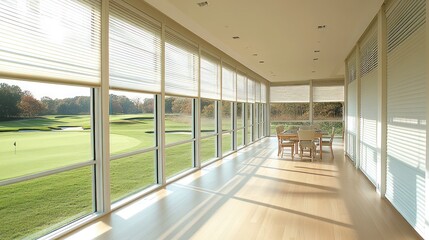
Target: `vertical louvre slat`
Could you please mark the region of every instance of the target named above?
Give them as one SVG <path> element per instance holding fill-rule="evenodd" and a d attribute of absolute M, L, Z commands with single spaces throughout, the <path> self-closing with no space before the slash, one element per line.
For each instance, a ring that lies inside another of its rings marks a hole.
<path fill-rule="evenodd" d="M 92 85 L 100 85 L 101 45 L 101 16 L 100 12 L 101 4 L 98 0 L 88 0 L 74 1 L 70 0 L 48 1 L 28 1 L 0 1 L 0 76 L 16 76 L 22 78 L 36 79 L 40 81 L 78 83 Z"/>
<path fill-rule="evenodd" d="M 115 88 L 156 92 L 161 92 L 161 24 L 157 24 L 134 12 L 135 10 L 130 7 L 125 7 L 115 2 L 111 1 L 110 6 L 109 27 L 110 75 L 110 87 Z"/>
<path fill-rule="evenodd" d="M 227 64 L 223 63 L 222 68 L 222 100 L 232 101 L 236 101 L 236 75 L 232 67 L 228 66 Z"/>
<path fill-rule="evenodd" d="M 187 96 L 194 97 L 198 97 L 198 79 L 197 75 L 198 63 L 198 49 L 197 45 L 192 43 L 179 35 L 169 28 L 165 35 L 165 91 L 167 94 Z"/>
<path fill-rule="evenodd" d="M 377 148 L 377 132 L 378 112 L 378 82 L 377 78 L 378 60 L 377 25 L 372 25 L 364 37 L 361 44 L 360 51 L 361 90 L 360 131 L 360 157 L 359 166 L 362 171 L 374 185 L 376 185 L 377 173 L 377 162 L 379 162 L 381 158 L 380 153 Z"/>
<path fill-rule="evenodd" d="M 200 79 L 201 85 L 200 89 L 202 98 L 208 98 L 218 100 L 220 100 L 220 86 L 221 88 L 220 81 L 220 59 L 213 56 L 203 51 L 201 54 L 201 63 L 200 69 L 201 67 Z"/>
<path fill-rule="evenodd" d="M 425 173 L 426 149 L 426 97 L 428 93 L 426 87 L 427 76 L 426 69 L 425 4 L 424 0 L 391 1 L 387 9 L 387 37 L 388 43 L 387 48 L 388 52 L 387 57 L 387 163 L 386 196 L 393 205 L 416 230 L 423 237 L 425 222 Z"/>

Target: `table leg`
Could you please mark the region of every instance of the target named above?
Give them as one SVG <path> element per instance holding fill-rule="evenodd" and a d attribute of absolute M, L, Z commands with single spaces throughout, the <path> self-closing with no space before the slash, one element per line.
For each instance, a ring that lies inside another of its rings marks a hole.
<path fill-rule="evenodd" d="M 322 161 L 322 137 L 319 138 L 320 153 L 320 158 Z"/>

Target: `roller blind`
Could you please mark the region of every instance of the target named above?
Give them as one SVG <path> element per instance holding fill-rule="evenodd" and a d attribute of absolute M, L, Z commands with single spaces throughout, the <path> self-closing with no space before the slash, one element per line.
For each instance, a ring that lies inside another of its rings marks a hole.
<path fill-rule="evenodd" d="M 298 85 L 294 86 L 271 86 L 270 89 L 270 102 L 273 103 L 300 103 L 309 102 L 310 99 L 309 94 L 309 85 Z"/>
<path fill-rule="evenodd" d="M 254 80 L 248 79 L 247 84 L 248 82 L 247 93 L 247 102 L 252 103 L 256 102 L 255 101 L 255 84 Z"/>
<path fill-rule="evenodd" d="M 370 27 L 361 42 L 360 51 L 361 96 L 360 101 L 361 110 L 360 123 L 360 157 L 359 166 L 362 171 L 373 184 L 376 185 L 377 175 L 377 163 L 381 161 L 380 151 L 377 148 L 377 123 L 379 122 L 378 115 L 378 74 L 377 70 L 378 63 L 377 28 L 375 24 Z"/>
<path fill-rule="evenodd" d="M 205 52 L 201 52 L 201 56 L 200 65 L 201 63 L 200 82 L 201 86 L 200 88 L 201 94 L 199 95 L 203 98 L 208 98 L 213 99 L 220 100 L 221 96 L 220 95 L 221 86 L 220 81 L 220 59 L 213 56 Z"/>
<path fill-rule="evenodd" d="M 222 65 L 222 100 L 232 101 L 236 101 L 236 81 L 235 72 L 232 67 L 224 63 Z"/>
<path fill-rule="evenodd" d="M 259 103 L 261 102 L 261 83 L 259 82 L 255 82 L 255 101 Z"/>
<path fill-rule="evenodd" d="M 115 2 L 111 1 L 110 5 L 109 28 L 109 45 L 110 57 L 109 61 L 110 67 L 110 87 L 122 89 L 141 90 L 153 92 L 161 92 L 161 25 L 147 18 L 136 10 L 131 7 Z"/>
<path fill-rule="evenodd" d="M 194 44 L 179 35 L 169 28 L 165 34 L 165 90 L 167 94 L 197 97 L 198 95 L 198 80 L 197 76 L 198 62 L 198 47 Z"/>
<path fill-rule="evenodd" d="M 100 36 L 101 32 L 100 28 L 101 22 L 100 10 L 101 4 L 99 0 L 82 0 L 78 1 L 58 0 L 56 1 L 0 1 L 0 76 L 24 79 L 34 79 L 39 81 L 76 83 L 90 85 L 100 85 L 101 40 Z"/>
<path fill-rule="evenodd" d="M 313 86 L 313 101 L 316 102 L 343 102 L 344 100 L 344 86 Z"/>
<path fill-rule="evenodd" d="M 267 102 L 266 87 L 266 86 L 263 82 L 261 85 L 261 101 L 262 103 L 266 103 Z"/>
<path fill-rule="evenodd" d="M 426 146 L 427 98 L 428 90 L 426 86 L 427 77 L 426 36 L 425 0 L 416 0 L 412 1 L 391 1 L 386 8 L 387 24 L 387 134 L 387 165 L 386 188 L 386 197 L 392 204 L 417 231 L 420 235 L 424 237 L 425 219 L 425 214 L 428 210 L 425 206 L 425 183 Z"/>
<path fill-rule="evenodd" d="M 237 101 L 240 102 L 246 102 L 247 100 L 247 81 L 246 77 L 242 74 L 241 73 L 237 73 Z"/>
<path fill-rule="evenodd" d="M 348 75 L 347 80 L 348 78 L 348 83 L 350 83 L 356 80 L 357 75 L 356 58 L 356 52 L 354 49 L 353 51 L 350 55 L 346 62 L 348 69 Z"/>

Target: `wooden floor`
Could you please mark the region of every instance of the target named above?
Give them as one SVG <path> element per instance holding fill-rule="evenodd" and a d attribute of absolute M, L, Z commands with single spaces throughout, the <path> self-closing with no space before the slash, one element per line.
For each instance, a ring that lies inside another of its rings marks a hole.
<path fill-rule="evenodd" d="M 420 239 L 413 229 L 387 201 L 378 197 L 373 186 L 343 155 L 343 147 L 340 141 L 335 144 L 335 159 L 331 161 L 329 152 L 325 153 L 322 161 L 311 162 L 307 160 L 301 162 L 297 156 L 294 161 L 290 161 L 290 154 L 286 154 L 284 159 L 277 158 L 276 139 L 268 138 L 176 182 L 159 191 L 120 209 L 68 235 L 65 239 L 235 239 L 348 239 L 362 239 L 366 240 L 379 239 Z"/>

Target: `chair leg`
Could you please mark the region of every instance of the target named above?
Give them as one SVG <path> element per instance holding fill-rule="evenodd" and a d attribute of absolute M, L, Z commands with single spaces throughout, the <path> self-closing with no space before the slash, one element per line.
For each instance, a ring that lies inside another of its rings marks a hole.
<path fill-rule="evenodd" d="M 284 150 L 282 146 L 281 148 L 281 158 L 283 158 L 283 154 Z"/>
<path fill-rule="evenodd" d="M 291 157 L 293 161 L 294 159 L 294 146 L 292 146 L 291 149 Z"/>
<path fill-rule="evenodd" d="M 332 145 L 330 145 L 331 155 L 332 159 L 334 159 L 334 157 Z"/>

